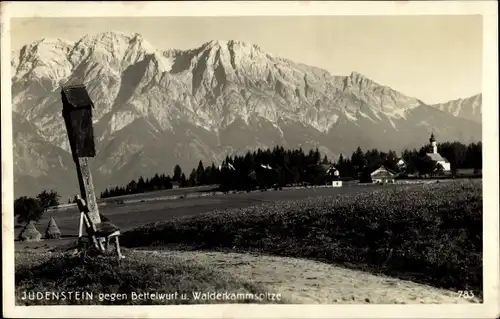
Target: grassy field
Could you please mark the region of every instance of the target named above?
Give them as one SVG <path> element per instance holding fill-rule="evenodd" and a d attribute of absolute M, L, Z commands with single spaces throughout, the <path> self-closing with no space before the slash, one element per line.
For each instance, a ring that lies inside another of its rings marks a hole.
<path fill-rule="evenodd" d="M 348 193 L 350 194 L 373 190 L 382 186 L 327 188 L 292 190 L 220 195 L 198 198 L 139 202 L 120 205 L 110 204 L 99 208 L 100 212 L 109 219 L 123 231 L 130 230 L 148 223 L 186 216 L 194 216 L 218 209 L 224 209 L 243 208 L 267 202 L 271 202 L 279 200 L 294 200 L 320 196 L 331 196 Z M 72 208 L 47 212 L 40 221 L 35 224 L 39 232 L 44 232 L 51 216 L 53 216 L 64 238 L 77 236 L 80 216 L 76 206 Z M 16 239 L 24 225 L 17 225 L 13 231 Z M 386 185 L 385 187 L 396 187 Z"/>
<path fill-rule="evenodd" d="M 200 193 L 208 192 L 212 192 L 217 190 L 219 186 L 217 185 L 205 185 L 207 186 L 190 187 L 180 188 L 176 188 L 165 190 L 161 190 L 142 193 L 126 195 L 104 198 L 98 200 L 99 203 L 119 201 L 122 200 L 134 200 L 136 199 L 145 200 L 153 198 L 162 197 L 182 195 Z"/>
<path fill-rule="evenodd" d="M 290 201 L 272 202 L 250 207 L 221 210 L 195 216 L 171 219 L 146 225 L 124 233 L 122 241 L 126 247 L 165 247 L 179 249 L 214 250 L 240 252 L 255 252 L 263 254 L 306 258 L 411 280 L 449 289 L 462 290 L 471 289 L 477 295 L 482 294 L 482 180 L 463 180 L 456 182 L 381 188 L 366 192 L 352 193 L 329 197 L 319 197 Z"/>
<path fill-rule="evenodd" d="M 186 263 L 184 259 L 173 256 L 167 256 L 153 252 L 125 250 L 127 258 L 118 263 L 115 257 L 94 257 L 83 263 L 82 257 L 74 256 L 68 253 L 16 252 L 16 304 L 21 305 L 146 305 L 221 303 L 221 301 L 203 298 L 201 294 L 205 292 L 228 292 L 224 303 L 240 303 L 263 302 L 255 298 L 266 291 L 254 283 L 235 278 L 228 274 L 192 263 Z M 59 299 L 51 297 L 40 300 L 23 300 L 24 292 L 53 293 L 58 294 Z M 82 294 L 79 299 L 71 298 L 68 292 L 92 292 L 92 299 Z M 263 300 L 267 303 L 280 303 L 286 301 L 270 298 Z M 158 298 L 147 297 L 146 293 L 151 294 L 157 292 Z"/>
<path fill-rule="evenodd" d="M 29 243 L 16 243 L 16 296 L 18 305 L 55 304 L 149 304 L 259 302 L 248 298 L 222 301 L 194 299 L 191 292 L 215 291 L 244 294 L 279 293 L 281 300 L 266 300 L 265 303 L 447 303 L 482 302 L 482 181 L 463 181 L 425 185 L 352 187 L 274 192 L 235 194 L 205 198 L 107 206 L 102 212 L 125 230 L 121 240 L 126 257 L 119 265 L 114 258 L 102 257 L 86 262 L 63 251 L 75 241 L 72 237 Z M 94 300 L 76 300 L 28 301 L 20 299 L 24 291 L 38 292 L 94 291 Z M 56 220 L 64 235 L 76 233 L 78 213 L 69 211 L 56 212 Z M 162 300 L 131 300 L 131 292 L 187 293 L 188 299 L 166 297 Z M 478 299 L 468 300 L 457 298 L 456 290 L 473 290 Z M 113 294 L 124 294 L 128 300 L 109 300 Z M 107 300 L 99 300 L 98 293 L 109 293 Z"/>

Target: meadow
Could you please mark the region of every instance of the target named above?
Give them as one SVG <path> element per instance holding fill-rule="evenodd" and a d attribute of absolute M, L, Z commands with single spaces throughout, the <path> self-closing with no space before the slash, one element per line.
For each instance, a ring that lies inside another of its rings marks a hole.
<path fill-rule="evenodd" d="M 303 199 L 294 201 L 278 201 L 250 207 L 218 210 L 196 216 L 180 217 L 148 224 L 124 233 L 122 240 L 123 245 L 135 248 L 228 251 L 303 258 L 391 276 L 453 290 L 473 290 L 476 295 L 482 295 L 482 180 L 458 180 L 453 182 L 393 187 L 374 188 L 373 191 Z"/>
<path fill-rule="evenodd" d="M 81 256 L 76 256 L 63 252 L 44 253 L 36 252 L 16 252 L 16 305 L 151 305 L 221 303 L 212 299 L 196 299 L 192 292 L 203 292 L 222 291 L 230 293 L 226 303 L 241 303 L 256 302 L 251 297 L 264 293 L 265 289 L 254 283 L 235 278 L 229 274 L 191 263 L 187 263 L 181 258 L 142 251 L 125 250 L 126 259 L 119 262 L 111 256 L 103 256 L 88 258 L 84 261 Z M 36 300 L 23 299 L 24 292 L 50 293 L 52 297 Z M 80 299 L 70 297 L 69 292 L 81 292 Z M 266 300 L 266 303 L 279 303 L 285 300 Z M 148 294 L 158 293 L 156 298 L 149 297 Z M 246 298 L 236 298 L 237 294 Z M 92 299 L 87 294 L 82 293 L 91 293 Z"/>
<path fill-rule="evenodd" d="M 130 294 L 136 292 L 189 293 L 193 291 L 223 291 L 238 294 L 256 294 L 271 291 L 283 294 L 281 301 L 265 301 L 273 303 L 458 303 L 467 301 L 456 296 L 458 290 L 472 290 L 477 298 L 468 302 L 482 302 L 482 185 L 479 179 L 430 184 L 356 187 L 334 189 L 273 192 L 222 196 L 207 204 L 205 199 L 158 202 L 155 211 L 136 212 L 132 207 L 143 207 L 139 204 L 122 206 L 123 214 L 114 207 L 110 216 L 114 220 L 119 216 L 129 221 L 130 226 L 148 220 L 163 220 L 137 227 L 123 233 L 121 241 L 126 258 L 119 263 L 111 256 L 98 257 L 85 261 L 67 251 L 73 240 L 49 240 L 31 245 L 16 244 L 15 262 L 16 301 L 17 305 L 70 304 L 136 304 L 221 303 L 215 300 L 174 299 L 160 300 L 98 300 L 96 294 Z M 48 300 L 21 300 L 23 291 L 78 291 L 94 291 L 95 301 Z M 248 299 L 224 302 L 257 302 Z M 73 229 L 73 222 L 62 228 Z"/>

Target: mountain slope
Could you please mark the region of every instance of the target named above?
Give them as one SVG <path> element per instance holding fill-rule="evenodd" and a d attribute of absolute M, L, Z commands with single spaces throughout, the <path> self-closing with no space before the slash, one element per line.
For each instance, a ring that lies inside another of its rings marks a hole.
<path fill-rule="evenodd" d="M 60 190 L 61 186 L 71 189 L 78 189 L 78 184 L 74 174 L 74 164 L 72 160 L 71 155 L 62 149 L 47 142 L 39 135 L 36 128 L 14 111 L 12 116 L 13 128 L 14 190 L 15 194 L 35 194 L 41 190 L 46 189 L 56 188 Z"/>
<path fill-rule="evenodd" d="M 12 83 L 13 109 L 31 128 L 14 121 L 14 131 L 33 137 L 28 141 L 17 134 L 14 143 L 28 147 L 32 142 L 40 154 L 24 155 L 25 168 L 16 169 L 18 193 L 33 193 L 21 179 L 48 175 L 48 164 L 56 154 L 68 152 L 69 147 L 61 114 L 60 85 L 84 82 L 95 105 L 94 115 L 97 155 L 92 164 L 97 191 L 110 185 L 123 184 L 141 175 L 151 175 L 157 172 L 171 172 L 174 165 L 179 164 L 187 172 L 201 160 L 205 162 L 219 161 L 229 153 L 242 152 L 259 147 L 264 148 L 280 144 L 286 147 L 321 148 L 330 156 L 351 152 L 359 145 L 364 148 L 399 149 L 406 147 L 417 147 L 426 142 L 430 131 L 434 131 L 440 140 L 460 140 L 464 142 L 481 139 L 481 125 L 440 110 L 450 108 L 426 105 L 418 99 L 407 96 L 354 72 L 348 76 L 333 76 L 325 70 L 291 61 L 262 51 L 258 46 L 236 41 L 211 41 L 191 50 L 157 50 L 140 35 L 108 32 L 85 37 L 75 42 L 53 39 L 37 41 L 22 48 L 12 61 L 13 76 Z M 71 176 L 75 183 L 53 181 L 54 187 L 76 193 L 76 176 Z M 57 170 L 73 172 L 73 163 L 68 156 Z"/>
<path fill-rule="evenodd" d="M 438 109 L 449 113 L 454 116 L 470 120 L 480 124 L 482 121 L 482 94 L 479 94 L 463 99 L 458 99 L 439 104 L 431 105 Z"/>

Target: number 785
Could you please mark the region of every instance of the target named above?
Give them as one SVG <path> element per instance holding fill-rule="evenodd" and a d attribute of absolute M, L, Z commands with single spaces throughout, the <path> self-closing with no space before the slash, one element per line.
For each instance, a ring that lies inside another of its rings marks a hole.
<path fill-rule="evenodd" d="M 467 290 L 459 290 L 458 292 L 458 296 L 459 298 L 470 299 L 474 298 L 474 294 L 473 291 Z"/>

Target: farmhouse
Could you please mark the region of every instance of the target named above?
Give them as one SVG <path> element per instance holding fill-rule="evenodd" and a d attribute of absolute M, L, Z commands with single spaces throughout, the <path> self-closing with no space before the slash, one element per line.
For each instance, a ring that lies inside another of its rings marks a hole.
<path fill-rule="evenodd" d="M 326 174 L 333 177 L 334 178 L 338 179 L 339 177 L 339 172 L 337 168 L 336 168 L 332 165 L 331 165 L 327 168 L 326 173 Z"/>
<path fill-rule="evenodd" d="M 331 180 L 331 183 L 332 187 L 342 187 L 342 182 L 340 179 L 340 173 L 338 169 L 332 165 L 330 165 L 326 172 L 327 176 L 329 176 Z"/>
<path fill-rule="evenodd" d="M 370 174 L 373 183 L 394 183 L 395 173 L 390 170 L 384 166 L 383 165 L 377 169 Z"/>
<path fill-rule="evenodd" d="M 425 154 L 428 156 L 428 157 L 442 166 L 444 171 L 450 171 L 450 164 L 448 160 L 440 155 L 437 150 L 437 145 L 436 140 L 433 133 L 431 133 L 431 136 L 429 140 L 432 151 L 433 152 Z"/>
<path fill-rule="evenodd" d="M 312 170 L 312 171 L 321 172 L 321 174 L 325 174 L 329 179 L 338 180 L 340 176 L 339 170 L 332 164 L 315 164 L 317 165 L 312 165 L 308 168 Z"/>

